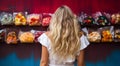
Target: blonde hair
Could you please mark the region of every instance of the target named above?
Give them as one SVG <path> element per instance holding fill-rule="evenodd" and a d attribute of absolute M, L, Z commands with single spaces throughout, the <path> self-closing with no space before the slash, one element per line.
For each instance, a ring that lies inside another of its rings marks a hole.
<path fill-rule="evenodd" d="M 75 58 L 76 54 L 80 49 L 80 35 L 81 37 L 80 32 L 80 25 L 79 27 L 78 20 L 77 21 L 76 17 L 72 12 L 70 8 L 64 5 L 65 6 L 62 6 L 57 9 L 52 17 L 49 28 L 50 30 L 51 41 L 52 53 L 53 55 L 57 55 L 57 56 L 61 61 L 64 60 L 69 57 L 71 58 Z"/>

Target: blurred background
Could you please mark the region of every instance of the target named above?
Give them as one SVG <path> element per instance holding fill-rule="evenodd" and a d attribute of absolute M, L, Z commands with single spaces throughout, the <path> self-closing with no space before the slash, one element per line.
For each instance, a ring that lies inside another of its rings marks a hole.
<path fill-rule="evenodd" d="M 30 13 L 54 13 L 54 12 L 58 7 L 62 5 L 66 5 L 70 7 L 73 11 L 76 14 L 80 14 L 81 12 L 85 12 L 91 15 L 91 14 L 96 12 L 98 11 L 107 12 L 112 14 L 113 13 L 119 13 L 120 11 L 120 5 L 119 7 L 120 0 L 0 0 L 0 12 L 4 12 L 2 11 L 9 12 L 24 12 L 26 11 Z M 5 43 L 0 43 L 0 66 L 39 66 L 40 62 L 41 52 L 41 45 L 38 43 L 32 43 L 12 45 L 8 45 Z M 91 43 L 85 50 L 85 62 L 86 66 L 120 66 L 119 60 L 120 58 L 120 42 L 107 42 L 103 43 L 101 42 L 99 43 Z M 47 30 L 46 26 L 41 28 L 37 27 L 37 29 L 42 30 Z M 20 28 L 23 29 L 25 28 Z M 0 27 L 2 27 L 1 25 Z M 26 28 L 27 30 L 27 27 Z M 76 66 L 76 63 L 75 64 Z"/>

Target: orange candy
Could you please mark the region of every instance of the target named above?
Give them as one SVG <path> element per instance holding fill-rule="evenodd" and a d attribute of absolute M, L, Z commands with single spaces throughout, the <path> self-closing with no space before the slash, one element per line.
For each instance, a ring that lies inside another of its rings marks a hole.
<path fill-rule="evenodd" d="M 111 42 L 112 40 L 112 35 L 109 30 L 104 30 L 102 33 L 102 38 L 103 36 L 102 41 L 105 42 L 106 41 Z"/>

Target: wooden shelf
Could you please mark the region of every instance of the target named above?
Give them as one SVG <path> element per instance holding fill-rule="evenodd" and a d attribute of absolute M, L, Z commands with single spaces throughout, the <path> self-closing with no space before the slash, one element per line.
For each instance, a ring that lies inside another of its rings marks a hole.
<path fill-rule="evenodd" d="M 21 26 L 9 25 L 0 25 L 0 29 L 8 28 L 13 29 L 13 28 L 17 29 L 26 30 L 33 30 L 31 29 L 37 30 L 46 31 L 48 28 L 48 26 L 32 26 L 24 25 L 26 26 L 20 25 Z"/>
<path fill-rule="evenodd" d="M 81 27 L 91 27 L 95 28 L 96 26 L 96 28 L 108 26 L 120 27 L 120 24 L 116 24 L 106 25 L 98 25 L 92 24 L 94 25 L 81 25 Z"/>
<path fill-rule="evenodd" d="M 24 44 L 22 45 L 26 44 L 24 45 L 35 44 L 39 44 L 39 42 L 27 43 L 16 42 L 18 43 L 16 44 L 8 44 L 5 42 L 0 42 L 0 45 L 6 44 L 7 45 L 17 45 Z"/>
<path fill-rule="evenodd" d="M 120 44 L 120 42 L 116 42 L 112 41 L 114 42 L 90 42 L 90 44 Z"/>

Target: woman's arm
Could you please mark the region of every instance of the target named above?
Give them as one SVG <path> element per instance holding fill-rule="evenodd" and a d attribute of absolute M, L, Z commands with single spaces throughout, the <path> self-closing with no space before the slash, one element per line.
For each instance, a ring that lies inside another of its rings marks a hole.
<path fill-rule="evenodd" d="M 40 66 L 48 66 L 48 56 L 49 56 L 47 48 L 44 46 L 42 46 L 42 52 L 41 57 Z"/>
<path fill-rule="evenodd" d="M 77 65 L 80 66 L 85 66 L 84 59 L 84 50 L 80 50 L 80 53 L 78 57 L 77 58 Z"/>

